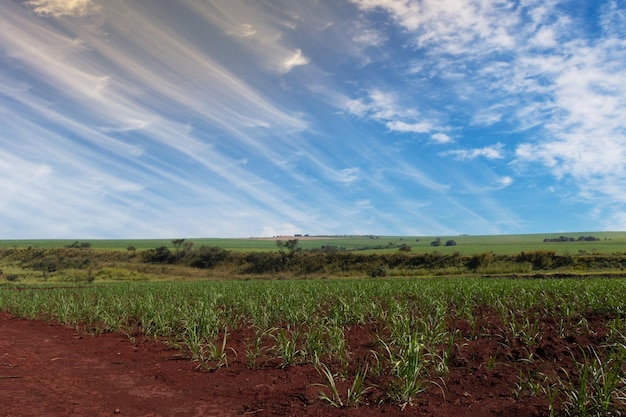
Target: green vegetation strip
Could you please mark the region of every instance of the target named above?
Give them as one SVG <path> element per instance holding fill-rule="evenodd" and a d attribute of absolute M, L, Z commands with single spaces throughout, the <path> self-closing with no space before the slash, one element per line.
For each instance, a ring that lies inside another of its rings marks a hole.
<path fill-rule="evenodd" d="M 237 327 L 243 325 L 265 325 L 278 323 L 309 324 L 332 322 L 342 326 L 389 320 L 391 316 L 410 316 L 439 309 L 452 310 L 461 315 L 468 314 L 476 305 L 499 306 L 505 309 L 539 309 L 549 316 L 580 315 L 585 313 L 622 314 L 626 311 L 626 279 L 575 279 L 529 280 L 460 278 L 456 279 L 424 279 L 260 281 L 228 281 L 161 283 L 125 283 L 67 288 L 15 287 L 0 288 L 0 309 L 20 317 L 30 319 L 44 318 L 70 325 L 104 326 L 102 330 L 119 331 L 130 325 L 139 325 L 145 333 L 172 338 L 189 320 L 209 317 L 217 327 Z"/>

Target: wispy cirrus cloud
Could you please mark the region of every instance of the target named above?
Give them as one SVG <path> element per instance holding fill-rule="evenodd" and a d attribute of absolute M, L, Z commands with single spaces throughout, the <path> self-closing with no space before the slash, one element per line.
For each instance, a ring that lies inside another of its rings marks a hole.
<path fill-rule="evenodd" d="M 346 168 L 341 170 L 337 179 L 337 181 L 344 183 L 351 183 L 355 181 L 359 178 L 360 170 L 359 168 Z"/>
<path fill-rule="evenodd" d="M 90 14 L 97 13 L 101 8 L 95 0 L 30 0 L 25 2 L 25 4 L 32 8 L 35 13 L 42 15 L 50 15 L 55 17 L 68 16 L 84 16 Z"/>
<path fill-rule="evenodd" d="M 9 0 L 0 15 L 0 219 L 8 219 L 13 235 L 33 233 L 28 217 L 42 220 L 47 236 L 107 235 L 178 236 L 185 234 L 234 236 L 284 233 L 442 233 L 536 232 L 542 226 L 578 224 L 583 214 L 559 215 L 557 218 L 541 208 L 567 205 L 572 213 L 583 213 L 596 227 L 624 224 L 625 6 L 618 0 L 575 7 L 573 0 L 353 0 L 345 3 L 278 0 L 272 2 L 181 0 L 181 1 Z M 515 202 L 526 190 L 555 190 L 533 197 L 533 207 Z"/>
<path fill-rule="evenodd" d="M 135 193 L 129 200 L 153 198 L 156 184 L 166 189 L 191 190 L 221 202 L 211 204 L 215 215 L 226 218 L 236 212 L 231 207 L 261 204 L 273 207 L 267 221 L 277 218 L 301 218 L 291 206 L 282 204 L 284 192 L 235 162 L 232 147 L 256 149 L 256 155 L 273 162 L 282 157 L 251 134 L 256 129 L 271 126 L 275 135 L 292 134 L 306 127 L 306 123 L 298 116 L 284 110 L 210 58 L 206 51 L 197 48 L 175 33 L 164 33 L 150 13 L 138 14 L 127 5 L 109 3 L 110 8 L 102 8 L 103 19 L 110 19 L 107 35 L 77 21 L 66 21 L 64 33 L 44 21 L 34 21 L 20 7 L 9 8 L 1 19 L 5 30 L 0 38 L 7 57 L 28 69 L 17 76 L 24 88 L 11 88 L 16 79 L 3 79 L 0 90 L 18 105 L 7 109 L 2 118 L 15 123 L 4 125 L 5 137 L 23 137 L 15 152 L 27 155 L 19 165 L 31 172 L 37 158 L 35 153 L 21 150 L 35 145 L 36 139 L 52 146 L 52 131 L 61 130 L 72 137 L 62 153 L 54 146 L 38 158 L 45 161 L 56 155 L 59 161 L 71 162 L 58 171 L 52 166 L 51 183 L 83 184 L 87 190 L 99 190 L 103 197 L 89 200 L 106 208 L 105 200 L 119 193 Z M 198 135 L 197 125 L 212 124 L 215 132 L 228 132 L 231 138 L 227 146 Z M 45 121 L 51 128 L 38 136 L 26 127 L 30 123 L 22 114 Z M 136 28 L 138 35 L 117 45 L 118 36 L 130 27 Z M 192 184 L 193 172 L 213 184 L 200 186 Z M 64 97 L 58 106 L 51 106 L 46 96 Z M 167 229 L 155 227 L 146 236 L 165 235 Z M 76 188 L 51 186 L 60 196 Z M 163 65 L 144 66 L 138 58 L 153 60 Z M 289 65 L 300 65 L 303 58 L 295 54 Z M 175 211 L 178 204 L 175 199 L 163 205 Z M 124 225 L 110 228 L 110 233 L 123 233 Z M 5 194 L 5 202 L 17 200 L 21 196 Z M 100 60 L 94 61 L 91 51 L 98 49 Z M 70 202 L 74 200 L 69 197 L 55 200 Z M 76 164 L 71 161 L 92 161 L 84 164 Z M 185 174 L 180 166 L 190 167 Z M 178 173 L 167 173 L 168 167 Z M 128 197 L 117 196 L 121 202 Z"/>
<path fill-rule="evenodd" d="M 299 23 L 300 15 L 287 13 L 285 9 L 275 8 L 271 14 L 264 8 L 255 3 L 239 0 L 235 0 L 227 2 L 207 2 L 195 0 L 187 0 L 185 3 L 205 20 L 218 27 L 225 33 L 238 40 L 241 45 L 264 62 L 267 69 L 284 75 L 296 67 L 306 65 L 311 61 L 299 47 L 289 40 L 288 32 L 292 31 Z"/>

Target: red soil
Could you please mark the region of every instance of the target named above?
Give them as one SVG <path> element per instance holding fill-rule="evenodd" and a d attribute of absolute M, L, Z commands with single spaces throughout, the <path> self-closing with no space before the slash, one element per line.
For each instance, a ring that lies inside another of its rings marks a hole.
<path fill-rule="evenodd" d="M 467 337 L 471 333 L 467 323 L 457 319 L 453 324 L 466 336 L 460 339 L 461 348 L 451 363 L 450 374 L 418 396 L 414 404 L 403 409 L 396 404 L 384 400 L 381 389 L 375 389 L 364 398 L 365 404 L 357 408 L 334 408 L 318 398 L 320 387 L 313 384 L 326 382 L 311 365 L 297 365 L 282 369 L 266 364 L 257 369 L 249 369 L 246 364 L 246 332 L 235 332 L 229 336 L 229 344 L 239 355 L 229 352 L 229 365 L 212 372 L 203 372 L 195 369 L 198 364 L 183 358 L 179 352 L 158 341 L 112 333 L 90 336 L 64 326 L 37 321 L 19 320 L 0 312 L 0 416 L 170 416 L 393 416 L 514 416 L 548 416 L 547 400 L 544 394 L 533 394 L 522 389 L 517 396 L 513 394 L 520 383 L 520 369 L 531 374 L 538 372 L 557 375 L 562 367 L 571 373 L 574 367 L 571 354 L 578 351 L 578 345 L 598 345 L 602 337 L 602 321 L 589 319 L 591 333 L 559 338 L 555 321 L 542 321 L 542 341 L 532 349 L 536 359 L 530 364 L 518 360 L 528 353 L 516 343 L 506 348 L 494 337 Z M 366 356 L 372 348 L 372 329 L 354 327 L 347 335 L 354 358 Z M 493 312 L 485 311 L 484 322 L 492 324 L 497 321 Z M 338 387 L 345 396 L 348 384 L 344 383 Z M 496 358 L 494 366 L 487 366 L 491 358 Z"/>

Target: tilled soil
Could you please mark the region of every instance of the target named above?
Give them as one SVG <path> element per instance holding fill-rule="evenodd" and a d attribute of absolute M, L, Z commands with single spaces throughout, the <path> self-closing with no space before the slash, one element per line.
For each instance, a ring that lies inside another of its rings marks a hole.
<path fill-rule="evenodd" d="M 548 416 L 548 404 L 545 393 L 531 389 L 531 382 L 547 384 L 546 376 L 576 375 L 573 355 L 580 351 L 579 346 L 597 346 L 603 341 L 604 319 L 589 317 L 583 334 L 559 335 L 555 319 L 543 320 L 540 341 L 529 350 L 517 342 L 507 345 L 496 337 L 484 337 L 473 333 L 466 322 L 452 319 L 451 325 L 462 333 L 455 356 L 451 358 L 449 374 L 433 382 L 413 403 L 404 407 L 385 399 L 382 388 L 376 386 L 366 395 L 358 408 L 334 408 L 319 398 L 320 384 L 327 382 L 312 365 L 298 365 L 280 368 L 268 362 L 255 369 L 248 368 L 245 355 L 248 334 L 243 330 L 229 334 L 228 366 L 209 372 L 197 369 L 197 363 L 186 360 L 180 352 L 154 339 L 111 333 L 93 336 L 58 324 L 21 320 L 0 312 L 0 416 L 24 417 L 39 416 L 253 416 L 471 416 L 479 417 L 500 416 Z M 372 348 L 373 329 L 354 327 L 346 334 L 355 359 L 366 357 Z M 481 313 L 483 322 L 501 326 L 494 312 L 486 309 Z M 339 383 L 339 391 L 345 394 L 350 381 Z M 386 381 L 372 378 L 369 383 L 379 385 Z"/>

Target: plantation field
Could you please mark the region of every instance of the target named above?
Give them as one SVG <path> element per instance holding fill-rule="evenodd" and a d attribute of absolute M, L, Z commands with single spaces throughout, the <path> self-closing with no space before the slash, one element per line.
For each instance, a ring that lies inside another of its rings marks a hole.
<path fill-rule="evenodd" d="M 10 395 L 36 389 L 22 371 L 38 372 L 34 364 L 42 363 L 44 373 L 54 368 L 54 384 L 46 385 L 61 397 L 48 396 L 50 415 L 110 415 L 114 407 L 126 415 L 203 415 L 402 416 L 406 415 L 469 416 L 617 416 L 626 412 L 626 279 L 509 279 L 464 277 L 458 278 L 315 280 L 276 280 L 126 283 L 74 287 L 0 286 L 0 310 L 12 316 L 0 316 L 3 335 L 14 335 L 15 343 L 1 337 L 2 361 L 0 380 L 7 395 L 2 404 L 14 416 L 32 415 L 33 408 L 25 408 L 23 395 Z M 20 322 L 15 319 L 60 323 L 75 334 L 60 328 Z"/>
<path fill-rule="evenodd" d="M 406 245 L 416 252 L 430 252 L 437 251 L 445 253 L 457 252 L 464 255 L 488 252 L 499 254 L 516 254 L 523 251 L 552 250 L 560 254 L 574 254 L 584 251 L 590 253 L 610 254 L 618 252 L 626 252 L 626 232 L 579 232 L 575 233 L 555 233 L 516 235 L 460 236 L 404 236 L 304 237 L 284 237 L 257 239 L 253 238 L 232 239 L 212 238 L 186 239 L 196 246 L 213 246 L 235 251 L 276 251 L 276 240 L 298 239 L 300 247 L 305 250 L 333 246 L 341 249 L 385 253 L 393 252 L 400 245 Z M 134 240 L 97 240 L 81 239 L 78 243 L 89 243 L 91 248 L 107 250 L 125 250 L 130 246 L 140 250 L 151 249 L 162 246 L 172 246 L 172 239 Z M 61 248 L 74 244 L 77 240 L 0 240 L 0 248 Z M 592 242 L 571 242 L 543 243 L 544 238 L 554 239 L 560 236 L 576 238 L 583 236 L 593 236 L 601 240 Z M 443 246 L 434 247 L 430 244 L 439 237 Z M 448 240 L 454 240 L 457 245 L 448 247 L 444 246 Z"/>

